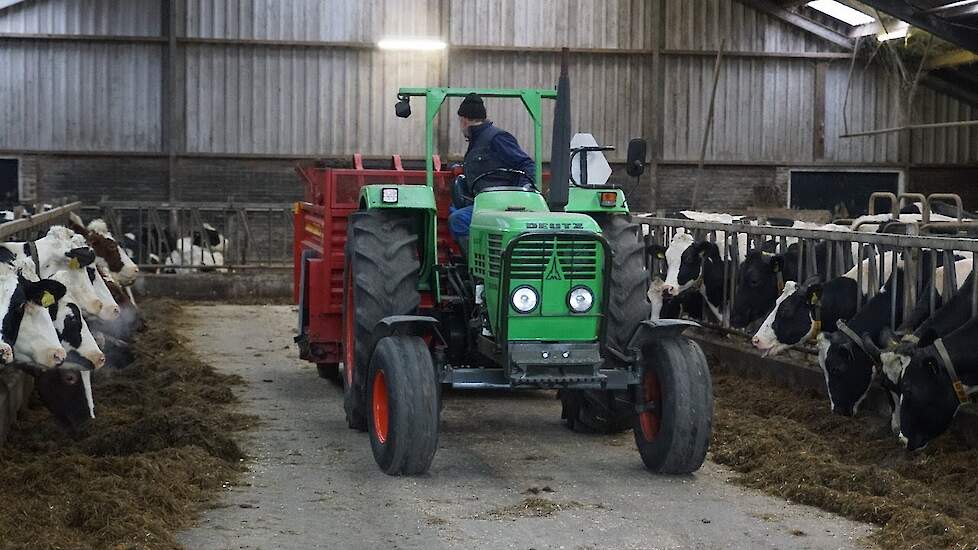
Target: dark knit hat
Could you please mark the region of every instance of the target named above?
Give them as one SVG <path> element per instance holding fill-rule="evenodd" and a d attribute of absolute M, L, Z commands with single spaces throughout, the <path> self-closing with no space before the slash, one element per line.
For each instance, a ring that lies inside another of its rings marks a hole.
<path fill-rule="evenodd" d="M 483 100 L 480 96 L 475 93 L 469 93 L 463 100 L 458 110 L 457 115 L 470 119 L 479 120 L 485 119 L 487 115 Z"/>

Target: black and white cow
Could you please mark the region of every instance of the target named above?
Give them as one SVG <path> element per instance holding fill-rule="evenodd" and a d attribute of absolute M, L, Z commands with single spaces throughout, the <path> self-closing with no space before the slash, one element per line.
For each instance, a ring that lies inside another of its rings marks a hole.
<path fill-rule="evenodd" d="M 53 305 L 64 296 L 67 290 L 63 284 L 49 279 L 32 281 L 22 275 L 15 265 L 17 259 L 12 263 L 0 262 L 0 305 L 3 309 L 3 317 L 0 332 L 3 342 L 11 347 L 14 361 L 21 363 L 33 363 L 42 368 L 52 368 L 61 364 L 66 358 L 66 353 L 61 344 L 48 308 Z"/>
<path fill-rule="evenodd" d="M 978 317 L 943 337 L 935 340 L 931 345 L 915 350 L 899 381 L 900 398 L 899 402 L 900 436 L 908 450 L 919 450 L 947 430 L 961 405 L 969 401 L 969 397 L 978 392 L 978 356 L 975 352 L 975 343 L 978 338 Z"/>
<path fill-rule="evenodd" d="M 904 284 L 903 269 L 899 268 L 888 280 L 880 293 L 867 301 L 859 312 L 846 322 L 847 331 L 823 332 L 817 337 L 818 357 L 825 378 L 832 412 L 846 416 L 855 415 L 868 392 L 877 369 L 877 360 L 862 340 L 866 337 L 879 347 L 883 329 L 889 325 L 893 308 L 893 293 L 896 294 L 895 320 L 897 325 L 903 321 L 903 308 Z M 856 335 L 855 341 L 847 332 Z"/>
<path fill-rule="evenodd" d="M 677 232 L 671 240 L 669 246 L 664 250 L 660 247 L 653 247 L 653 252 L 667 261 L 666 278 L 664 282 L 653 281 L 648 294 L 653 305 L 653 318 L 658 318 L 658 312 L 664 309 L 667 316 L 675 314 L 685 306 L 686 312 L 694 316 L 699 316 L 705 304 L 717 320 L 721 318 L 723 295 L 723 276 L 724 264 L 717 244 L 709 241 L 694 241 L 692 235 L 684 232 Z"/>
<path fill-rule="evenodd" d="M 859 297 L 866 298 L 871 285 L 868 259 L 862 262 L 862 275 L 855 267 L 839 277 L 822 284 L 818 282 L 818 278 L 812 278 L 800 287 L 792 281 L 787 282 L 773 309 L 752 338 L 752 344 L 766 355 L 775 355 L 791 346 L 805 342 L 823 332 L 834 332 L 839 319 L 846 320 L 855 315 L 858 281 L 861 275 L 862 288 L 858 288 Z M 892 251 L 882 255 L 883 278 L 888 278 L 892 269 Z"/>

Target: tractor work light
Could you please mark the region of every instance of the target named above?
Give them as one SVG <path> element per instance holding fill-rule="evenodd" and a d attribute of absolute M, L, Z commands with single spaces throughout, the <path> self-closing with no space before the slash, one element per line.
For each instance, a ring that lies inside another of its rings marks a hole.
<path fill-rule="evenodd" d="M 590 289 L 584 286 L 578 286 L 573 288 L 572 288 L 568 294 L 567 300 L 568 306 L 573 313 L 584 313 L 590 310 L 593 304 L 593 294 Z"/>
<path fill-rule="evenodd" d="M 431 38 L 421 38 L 401 37 L 399 38 L 391 37 L 382 39 L 377 44 L 378 48 L 386 50 L 417 51 L 433 51 L 444 50 L 447 45 L 443 40 Z"/>
<path fill-rule="evenodd" d="M 536 308 L 538 301 L 538 295 L 535 289 L 529 286 L 520 286 L 512 293 L 511 301 L 514 308 L 520 313 L 526 314 L 531 312 Z"/>
<path fill-rule="evenodd" d="M 613 192 L 599 192 L 599 200 L 600 206 L 605 207 L 614 207 L 617 202 L 617 193 Z"/>
<path fill-rule="evenodd" d="M 382 188 L 382 202 L 389 204 L 398 202 L 398 188 Z"/>

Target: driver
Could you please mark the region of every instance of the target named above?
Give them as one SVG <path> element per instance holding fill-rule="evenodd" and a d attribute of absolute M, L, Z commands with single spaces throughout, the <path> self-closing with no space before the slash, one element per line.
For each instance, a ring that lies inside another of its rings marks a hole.
<path fill-rule="evenodd" d="M 483 99 L 475 93 L 470 93 L 463 100 L 457 112 L 462 132 L 468 142 L 468 148 L 464 157 L 463 177 L 456 178 L 448 223 L 451 234 L 462 249 L 463 254 L 467 257 L 469 232 L 472 214 L 472 201 L 478 193 L 490 187 L 534 185 L 535 167 L 533 160 L 524 152 L 513 135 L 495 126 L 487 118 Z M 507 173 L 499 169 L 521 170 L 525 175 Z"/>

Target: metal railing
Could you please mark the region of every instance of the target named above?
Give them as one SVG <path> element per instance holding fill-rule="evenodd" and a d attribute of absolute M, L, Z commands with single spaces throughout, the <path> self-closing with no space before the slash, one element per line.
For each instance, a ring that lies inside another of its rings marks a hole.
<path fill-rule="evenodd" d="M 280 203 L 200 202 L 152 203 L 136 201 L 114 201 L 102 200 L 97 206 L 84 208 L 84 219 L 103 218 L 117 241 L 131 249 L 134 261 L 143 269 L 168 271 L 197 270 L 285 269 L 292 268 L 293 205 Z M 208 226 L 216 230 L 224 240 L 215 246 L 208 237 Z"/>
<path fill-rule="evenodd" d="M 0 241 L 11 241 L 18 242 L 36 239 L 43 236 L 52 225 L 63 225 L 67 222 L 69 214 L 79 212 L 82 207 L 82 202 L 67 202 L 62 200 L 53 202 L 56 206 L 49 210 L 16 219 L 0 224 Z M 15 209 L 15 215 L 20 217 L 20 211 Z"/>
<path fill-rule="evenodd" d="M 822 283 L 842 275 L 854 265 L 868 264 L 865 275 L 869 291 L 865 299 L 859 290 L 864 286 L 864 269 L 856 270 L 857 292 L 855 297 L 857 310 L 882 290 L 884 283 L 897 289 L 897 278 L 883 278 L 885 253 L 894 252 L 889 259 L 893 273 L 901 272 L 903 293 L 903 318 L 915 307 L 919 300 L 928 299 L 931 315 L 936 307 L 936 291 L 931 284 L 929 289 L 922 288 L 923 281 L 935 281 L 936 261 L 922 262 L 923 254 L 941 254 L 944 265 L 953 265 L 955 259 L 971 256 L 978 251 L 978 240 L 965 238 L 791 228 L 737 223 L 720 223 L 636 216 L 635 221 L 641 225 L 647 245 L 657 244 L 666 247 L 680 228 L 692 235 L 695 241 L 707 240 L 718 244 L 723 262 L 723 297 L 721 310 L 722 318 L 714 322 L 705 321 L 706 326 L 751 337 L 746 330 L 733 328 L 730 323 L 731 308 L 736 298 L 739 269 L 748 252 L 759 249 L 764 243 L 777 242 L 777 253 L 784 253 L 791 244 L 798 243 L 797 261 L 798 285 L 816 275 Z M 665 260 L 647 253 L 646 262 L 652 277 L 665 278 Z M 959 286 L 954 269 L 944 269 L 943 289 L 955 289 Z M 897 292 L 892 292 L 890 328 L 897 329 Z M 978 316 L 978 285 L 972 285 L 972 316 Z M 978 277 L 978 266 L 972 261 L 971 276 Z M 821 263 L 815 250 L 824 246 Z M 703 319 L 710 319 L 708 308 L 704 307 Z M 812 348 L 803 345 L 802 350 L 811 352 Z M 924 269 L 930 269 L 929 278 L 925 276 Z M 945 291 L 944 299 L 953 293 Z M 817 263 L 822 266 L 820 275 Z M 918 226 L 910 226 L 912 232 Z"/>

